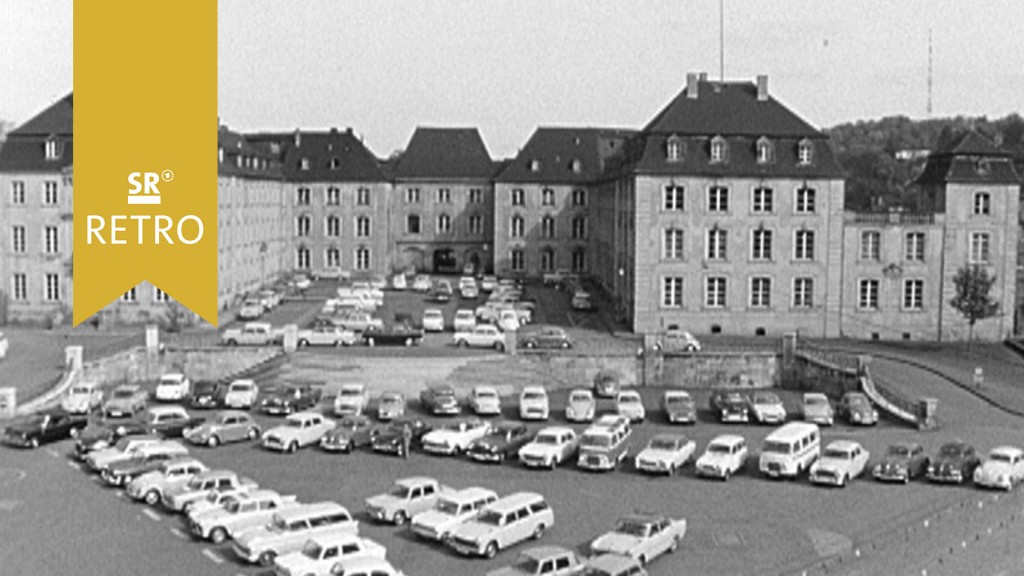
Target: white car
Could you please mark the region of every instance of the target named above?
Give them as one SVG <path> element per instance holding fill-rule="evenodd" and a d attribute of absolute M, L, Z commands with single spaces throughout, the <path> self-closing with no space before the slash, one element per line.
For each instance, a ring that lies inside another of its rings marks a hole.
<path fill-rule="evenodd" d="M 155 398 L 160 401 L 181 401 L 187 398 L 191 392 L 191 381 L 183 374 L 179 373 L 163 374 L 157 385 L 155 393 Z"/>
<path fill-rule="evenodd" d="M 519 452 L 519 460 L 524 466 L 534 468 L 541 467 L 553 469 L 561 463 L 571 460 L 578 448 L 579 440 L 574 430 L 567 427 L 549 427 L 540 430 L 532 441 L 523 446 Z"/>
<path fill-rule="evenodd" d="M 406 576 L 403 572 L 396 569 L 387 560 L 376 558 L 369 558 L 365 557 L 337 563 L 331 569 L 329 573 L 332 576 Z"/>
<path fill-rule="evenodd" d="M 825 447 L 820 458 L 811 467 L 809 473 L 811 482 L 818 484 L 829 484 L 842 487 L 865 471 L 869 458 L 869 452 L 856 442 L 844 440 L 832 442 Z"/>
<path fill-rule="evenodd" d="M 345 416 L 350 415 L 357 416 L 365 413 L 369 403 L 369 393 L 365 384 L 359 383 L 348 383 L 342 384 L 334 401 L 334 414 L 338 416 Z"/>
<path fill-rule="evenodd" d="M 432 308 L 424 310 L 422 323 L 424 332 L 443 332 L 445 328 L 445 322 L 443 313 L 440 309 Z"/>
<path fill-rule="evenodd" d="M 696 445 L 693 441 L 680 434 L 659 434 L 654 436 L 645 448 L 636 456 L 635 465 L 639 471 L 651 473 L 662 473 L 670 475 L 687 464 L 694 456 Z"/>
<path fill-rule="evenodd" d="M 239 379 L 231 382 L 226 392 L 223 403 L 227 408 L 248 409 L 255 405 L 259 390 L 254 381 L 249 379 Z"/>
<path fill-rule="evenodd" d="M 440 428 L 432 430 L 423 436 L 421 440 L 422 449 L 432 454 L 447 455 L 457 455 L 465 451 L 473 441 L 487 435 L 490 431 L 491 425 L 474 417 L 475 418 L 463 418 L 452 422 Z"/>
<path fill-rule="evenodd" d="M 283 554 L 275 559 L 275 574 L 281 576 L 301 576 L 311 574 L 324 574 L 329 572 L 335 564 L 347 562 L 359 558 L 375 558 L 384 560 L 387 548 L 372 540 L 361 538 L 356 534 L 341 532 L 341 533 L 318 536 L 308 540 L 300 551 Z"/>
<path fill-rule="evenodd" d="M 505 332 L 518 330 L 525 322 L 523 320 L 523 315 L 513 308 L 502 308 L 498 310 L 497 325 Z"/>
<path fill-rule="evenodd" d="M 636 390 L 621 390 L 616 398 L 616 410 L 618 414 L 627 418 L 631 421 L 640 422 L 646 418 L 646 413 L 641 396 Z"/>
<path fill-rule="evenodd" d="M 805 421 L 819 424 L 825 426 L 831 426 L 834 422 L 834 410 L 828 396 L 822 393 L 816 392 L 808 392 L 803 395 L 801 407 L 802 416 Z"/>
<path fill-rule="evenodd" d="M 413 281 L 412 290 L 419 292 L 425 292 L 429 291 L 432 285 L 431 281 L 429 276 L 425 275 L 416 275 Z"/>
<path fill-rule="evenodd" d="M 83 381 L 72 386 L 61 402 L 61 407 L 66 411 L 73 414 L 87 414 L 92 411 L 101 407 L 103 403 L 103 393 L 98 383 L 89 381 Z"/>
<path fill-rule="evenodd" d="M 135 500 L 142 500 L 152 506 L 158 504 L 167 490 L 187 484 L 194 476 L 207 470 L 206 466 L 193 458 L 185 456 L 168 460 L 157 469 L 141 475 L 129 482 L 126 489 L 126 495 Z"/>
<path fill-rule="evenodd" d="M 568 398 L 565 410 L 565 415 L 567 420 L 573 422 L 592 422 L 595 416 L 596 404 L 596 400 L 592 391 L 588 389 L 580 388 L 571 391 Z"/>
<path fill-rule="evenodd" d="M 277 557 L 295 551 L 300 551 L 309 539 L 324 535 L 346 532 L 354 534 L 358 533 L 358 523 L 344 507 L 334 502 L 327 501 L 311 504 L 298 505 L 277 511 L 266 525 L 254 528 L 235 534 L 232 547 L 238 557 L 249 563 L 257 563 L 266 567 L 271 566 Z"/>
<path fill-rule="evenodd" d="M 377 403 L 377 417 L 379 420 L 386 421 L 401 417 L 405 414 L 406 401 L 405 397 L 401 392 L 395 391 L 385 391 L 380 396 Z"/>
<path fill-rule="evenodd" d="M 505 497 L 483 508 L 476 517 L 456 528 L 449 540 L 449 545 L 462 555 L 480 555 L 491 559 L 501 550 L 531 538 L 539 539 L 546 530 L 554 526 L 555 519 L 552 509 L 540 494 L 528 492 L 520 492 Z"/>
<path fill-rule="evenodd" d="M 550 414 L 549 403 L 549 399 L 546 390 L 541 386 L 527 386 L 521 391 L 519 402 L 519 415 L 521 420 L 547 420 Z"/>
<path fill-rule="evenodd" d="M 335 421 L 326 418 L 320 413 L 306 411 L 287 416 L 284 425 L 272 428 L 264 433 L 262 440 L 262 444 L 265 448 L 293 453 L 301 447 L 317 444 L 323 436 L 335 426 Z"/>
<path fill-rule="evenodd" d="M 258 487 L 257 483 L 251 479 L 238 476 L 235 472 L 228 470 L 207 470 L 196 475 L 187 483 L 164 489 L 162 496 L 162 503 L 164 507 L 170 510 L 183 512 L 189 504 L 202 501 L 210 494 L 222 488 L 227 489 L 235 489 L 243 487 L 254 489 Z"/>
<path fill-rule="evenodd" d="M 136 456 L 140 448 L 167 442 L 160 435 L 145 435 L 141 436 L 133 435 L 123 437 L 113 446 L 93 451 L 85 457 L 85 462 L 92 471 L 101 471 L 107 468 L 113 463 L 131 458 Z"/>
<path fill-rule="evenodd" d="M 785 422 L 787 414 L 781 399 L 775 394 L 771 392 L 761 391 L 757 391 L 752 394 L 750 404 L 752 416 L 756 422 L 764 424 L 764 423 L 779 424 Z"/>
<path fill-rule="evenodd" d="M 492 348 L 500 352 L 504 350 L 506 346 L 506 335 L 496 326 L 489 324 L 483 324 L 475 326 L 467 331 L 458 331 L 453 336 L 453 341 L 456 346 L 463 347 Z"/>
<path fill-rule="evenodd" d="M 210 492 L 201 500 L 190 502 L 183 509 L 187 517 L 187 521 L 190 522 L 207 514 L 214 510 L 221 509 L 231 502 L 236 500 L 241 496 L 246 495 L 256 490 L 257 486 L 246 484 L 236 486 L 218 488 Z"/>
<path fill-rule="evenodd" d="M 191 513 L 188 525 L 192 534 L 199 538 L 218 544 L 244 531 L 265 525 L 277 511 L 298 505 L 295 496 L 283 496 L 271 490 L 256 490 L 246 494 L 236 496 L 222 507 L 213 509 L 202 513 Z"/>
<path fill-rule="evenodd" d="M 492 386 L 482 386 L 476 386 L 472 389 L 468 399 L 468 403 L 473 412 L 478 415 L 501 415 L 501 401 L 500 396 L 496 388 Z"/>
<path fill-rule="evenodd" d="M 613 553 L 635 559 L 643 566 L 661 554 L 674 552 L 685 535 L 688 522 L 684 519 L 673 519 L 660 515 L 636 514 L 620 518 L 613 530 L 599 537 L 592 542 L 590 547 L 593 554 Z"/>
<path fill-rule="evenodd" d="M 976 485 L 993 488 L 1000 488 L 1009 491 L 1013 489 L 1016 484 L 1024 483 L 1024 452 L 1019 448 L 1008 446 L 1003 446 L 992 449 L 983 463 L 975 469 L 973 479 Z"/>
<path fill-rule="evenodd" d="M 394 275 L 392 279 L 392 289 L 398 291 L 402 291 L 406 290 L 408 286 L 407 279 L 405 275 L 401 273 Z"/>
<path fill-rule="evenodd" d="M 737 473 L 745 467 L 749 452 L 746 440 L 741 436 L 728 434 L 715 437 L 707 446 L 703 455 L 698 458 L 695 468 L 698 476 L 721 478 L 726 481 L 732 475 Z"/>
<path fill-rule="evenodd" d="M 439 498 L 452 494 L 454 491 L 449 487 L 442 485 L 435 479 L 423 476 L 397 479 L 389 491 L 366 499 L 365 504 L 366 514 L 375 520 L 392 523 L 396 525 L 402 525 L 411 518 L 434 507 Z"/>
<path fill-rule="evenodd" d="M 497 497 L 495 492 L 488 489 L 476 487 L 471 487 L 441 496 L 432 509 L 417 514 L 411 518 L 411 529 L 416 535 L 429 540 L 445 542 L 456 527 L 473 518 L 485 506 L 496 501 Z"/>
<path fill-rule="evenodd" d="M 458 309 L 455 314 L 453 323 L 455 332 L 467 332 L 473 330 L 476 326 L 476 317 L 473 310 L 463 309 Z"/>

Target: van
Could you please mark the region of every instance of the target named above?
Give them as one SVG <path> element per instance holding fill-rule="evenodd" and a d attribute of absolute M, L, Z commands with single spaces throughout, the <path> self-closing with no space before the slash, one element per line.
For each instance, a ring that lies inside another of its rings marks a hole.
<path fill-rule="evenodd" d="M 620 416 L 605 415 L 585 430 L 580 439 L 577 466 L 588 470 L 603 471 L 613 470 L 624 460 L 628 457 L 629 441 L 632 431 L 628 418 Z"/>
<path fill-rule="evenodd" d="M 358 534 L 358 523 L 344 507 L 334 502 L 326 501 L 307 505 L 301 505 L 275 513 L 268 525 L 251 529 L 236 535 L 234 539 L 233 548 L 238 557 L 249 563 L 257 563 L 266 567 L 272 565 L 277 556 L 301 550 L 308 539 L 342 533 Z"/>
<path fill-rule="evenodd" d="M 815 424 L 804 422 L 791 422 L 780 427 L 767 436 L 763 444 L 758 467 L 762 473 L 771 477 L 796 477 L 809 468 L 820 457 L 820 428 Z"/>
<path fill-rule="evenodd" d="M 539 539 L 546 530 L 554 525 L 554 513 L 542 495 L 530 492 L 520 492 L 505 497 L 483 508 L 477 517 L 457 527 L 452 533 L 449 543 L 458 553 L 465 555 L 475 555 L 493 558 L 499 550 L 531 538 Z"/>

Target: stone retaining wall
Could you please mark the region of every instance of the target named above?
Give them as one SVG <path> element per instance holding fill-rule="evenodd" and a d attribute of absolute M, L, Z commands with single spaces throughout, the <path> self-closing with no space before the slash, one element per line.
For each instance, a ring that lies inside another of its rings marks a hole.
<path fill-rule="evenodd" d="M 218 380 L 229 377 L 279 354 L 279 348 L 247 348 L 173 349 L 160 353 L 150 353 L 144 348 L 134 348 L 84 365 L 83 380 L 96 381 L 108 386 L 124 383 L 144 384 L 153 382 L 166 372 L 183 372 L 194 382 L 200 380 Z"/>

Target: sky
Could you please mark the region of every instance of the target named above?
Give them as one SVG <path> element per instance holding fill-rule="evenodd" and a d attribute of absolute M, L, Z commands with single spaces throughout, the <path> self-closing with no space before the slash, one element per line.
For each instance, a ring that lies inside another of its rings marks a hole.
<path fill-rule="evenodd" d="M 712 79 L 720 78 L 719 3 L 712 0 L 504 0 L 219 0 L 219 111 L 222 122 L 239 131 L 353 128 L 376 154 L 384 156 L 405 146 L 416 126 L 477 126 L 494 158 L 513 156 L 537 126 L 570 125 L 640 128 L 684 87 L 687 72 L 707 71 Z M 758 74 L 768 74 L 771 94 L 817 127 L 893 115 L 927 118 L 928 36 L 931 29 L 933 52 L 933 116 L 972 115 L 999 117 L 1024 109 L 1024 0 L 724 0 L 726 81 L 753 81 Z M 0 0 L 0 119 L 20 124 L 72 89 L 72 0 Z"/>

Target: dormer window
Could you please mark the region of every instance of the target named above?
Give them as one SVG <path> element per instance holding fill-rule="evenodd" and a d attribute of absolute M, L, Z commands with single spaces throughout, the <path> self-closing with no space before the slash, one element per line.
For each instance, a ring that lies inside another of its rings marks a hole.
<path fill-rule="evenodd" d="M 975 169 L 976 173 L 980 176 L 985 176 L 989 175 L 990 171 L 989 161 L 986 159 L 976 159 L 975 162 Z"/>
<path fill-rule="evenodd" d="M 798 165 L 803 166 L 807 166 L 812 164 L 814 160 L 814 152 L 813 143 L 807 139 L 802 139 L 798 145 Z"/>
<path fill-rule="evenodd" d="M 310 163 L 309 159 L 304 157 L 300 161 L 300 169 L 305 171 L 310 169 Z"/>
<path fill-rule="evenodd" d="M 48 160 L 57 160 L 60 156 L 60 149 L 59 142 L 55 138 L 51 137 L 45 143 L 44 149 L 45 159 Z"/>
<path fill-rule="evenodd" d="M 722 163 L 727 162 L 728 156 L 728 144 L 724 137 L 716 136 L 711 140 L 710 151 L 710 161 L 713 163 Z"/>
<path fill-rule="evenodd" d="M 582 164 L 581 160 L 577 159 L 573 159 L 571 165 L 571 169 L 574 173 L 579 174 L 582 170 Z"/>
<path fill-rule="evenodd" d="M 666 142 L 666 159 L 670 162 L 677 162 L 682 160 L 683 156 L 683 144 L 680 138 L 675 135 L 671 135 Z"/>
<path fill-rule="evenodd" d="M 535 159 L 530 162 L 530 170 L 533 172 L 539 172 L 541 168 L 541 163 L 539 160 Z"/>
<path fill-rule="evenodd" d="M 758 164 L 769 164 L 774 162 L 774 145 L 767 137 L 762 137 L 757 140 L 756 146 L 757 160 Z"/>
<path fill-rule="evenodd" d="M 224 149 L 223 147 L 219 147 L 218 150 L 218 159 L 219 163 L 223 163 L 225 158 Z"/>
<path fill-rule="evenodd" d="M 330 164 L 330 169 L 335 170 L 339 169 L 341 164 L 340 159 L 336 157 L 335 157 L 331 159 Z"/>

